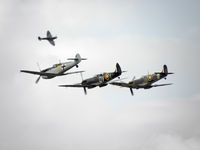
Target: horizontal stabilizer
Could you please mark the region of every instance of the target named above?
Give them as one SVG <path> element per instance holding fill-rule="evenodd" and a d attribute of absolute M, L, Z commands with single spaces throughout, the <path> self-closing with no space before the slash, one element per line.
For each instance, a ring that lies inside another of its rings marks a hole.
<path fill-rule="evenodd" d="M 78 52 L 75 57 L 76 58 L 68 58 L 68 60 L 75 60 L 75 61 L 88 60 L 85 58 L 81 58 L 80 54 Z"/>
<path fill-rule="evenodd" d="M 74 58 L 69 58 L 66 60 L 87 60 L 87 58 L 80 58 L 82 59 Z"/>

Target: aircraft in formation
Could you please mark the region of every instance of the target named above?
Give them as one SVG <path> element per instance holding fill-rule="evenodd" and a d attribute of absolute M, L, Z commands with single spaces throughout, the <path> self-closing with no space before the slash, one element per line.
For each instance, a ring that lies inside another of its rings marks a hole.
<path fill-rule="evenodd" d="M 81 61 L 82 60 L 86 60 L 86 58 L 81 58 L 80 54 L 76 54 L 75 58 L 68 58 L 68 60 L 74 60 L 72 61 L 55 64 L 51 67 L 47 68 L 43 70 L 37 71 L 21 70 L 19 71 L 26 73 L 37 75 L 39 75 L 39 76 L 36 81 L 35 83 L 38 83 L 40 79 L 41 76 L 44 79 L 51 79 L 58 76 L 68 75 L 70 74 L 81 73 L 85 71 L 80 71 L 72 72 L 64 73 L 69 70 L 75 66 L 78 67 L 78 65 Z M 40 67 L 39 68 L 40 70 Z"/>
<path fill-rule="evenodd" d="M 71 87 L 82 88 L 84 89 L 84 93 L 87 94 L 87 92 L 86 88 L 90 89 L 93 88 L 98 87 L 96 86 L 102 87 L 107 86 L 109 81 L 113 80 L 115 78 L 120 76 L 122 72 L 121 69 L 120 65 L 117 62 L 116 65 L 116 70 L 113 72 L 98 74 L 91 78 L 89 78 L 84 80 L 80 83 L 75 84 L 71 85 L 58 85 L 61 87 Z"/>
<path fill-rule="evenodd" d="M 152 84 L 164 78 L 166 79 L 167 75 L 172 74 L 174 73 L 169 73 L 168 70 L 167 65 L 163 65 L 163 70 L 160 72 L 156 72 L 152 74 L 145 75 L 138 79 L 133 78 L 130 82 L 127 83 L 123 82 L 115 82 L 117 81 L 109 82 L 112 80 L 116 78 L 117 76 L 120 80 L 119 76 L 125 71 L 122 71 L 120 66 L 117 62 L 116 65 L 116 70 L 113 72 L 108 72 L 100 74 L 98 74 L 93 77 L 83 80 L 82 73 L 83 71 L 70 72 L 66 73 L 65 72 L 69 70 L 75 66 L 78 67 L 78 65 L 81 61 L 82 60 L 86 60 L 86 58 L 81 58 L 80 54 L 77 53 L 75 57 L 76 58 L 68 58 L 68 60 L 74 60 L 72 61 L 55 64 L 51 67 L 41 70 L 39 66 L 38 64 L 38 66 L 40 71 L 20 70 L 20 72 L 32 74 L 36 75 L 40 75 L 39 76 L 35 82 L 36 83 L 38 83 L 41 77 L 44 79 L 51 79 L 55 77 L 78 73 L 81 73 L 82 81 L 83 82 L 75 84 L 69 85 L 59 85 L 59 87 L 71 87 L 82 88 L 84 89 L 84 93 L 87 94 L 87 90 L 85 89 L 89 89 L 97 87 L 97 86 L 102 87 L 106 86 L 109 84 L 117 86 L 129 88 L 132 96 L 133 95 L 134 95 L 133 89 L 138 89 L 142 88 L 145 89 L 149 89 L 153 87 L 156 87 L 170 85 L 173 83 L 161 84 Z M 50 41 L 48 42 L 54 46 L 55 46 L 55 44 L 54 40 L 57 39 L 57 36 L 52 36 L 50 32 L 51 31 L 47 31 L 47 37 L 42 38 L 38 36 L 38 40 L 45 40 Z"/>
<path fill-rule="evenodd" d="M 47 37 L 41 38 L 39 35 L 38 40 L 42 41 L 40 40 L 45 40 L 50 41 L 48 42 L 54 46 L 55 46 L 55 44 L 54 40 L 57 39 L 57 36 L 55 36 L 53 37 L 50 32 L 51 31 L 47 31 Z"/>
<path fill-rule="evenodd" d="M 157 87 L 162 86 L 170 85 L 173 83 L 161 84 L 152 84 L 164 78 L 166 79 L 167 75 L 172 74 L 174 73 L 169 73 L 168 70 L 167 65 L 164 65 L 163 67 L 163 71 L 159 72 L 155 72 L 154 74 L 150 74 L 143 76 L 140 78 L 135 80 L 135 76 L 133 79 L 133 80 L 127 83 L 123 82 L 113 82 L 109 83 L 109 84 L 118 86 L 123 87 L 129 88 L 132 95 L 134 95 L 133 90 L 134 89 L 138 89 L 142 88 L 145 89 L 149 89 L 153 87 Z"/>

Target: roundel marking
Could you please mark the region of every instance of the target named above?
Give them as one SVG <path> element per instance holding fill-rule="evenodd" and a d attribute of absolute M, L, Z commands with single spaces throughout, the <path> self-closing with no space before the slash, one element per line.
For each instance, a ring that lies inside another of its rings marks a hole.
<path fill-rule="evenodd" d="M 151 74 L 147 76 L 147 79 L 149 82 L 152 81 L 152 74 Z"/>
<path fill-rule="evenodd" d="M 107 81 L 110 79 L 110 74 L 108 73 L 106 73 L 104 77 Z"/>

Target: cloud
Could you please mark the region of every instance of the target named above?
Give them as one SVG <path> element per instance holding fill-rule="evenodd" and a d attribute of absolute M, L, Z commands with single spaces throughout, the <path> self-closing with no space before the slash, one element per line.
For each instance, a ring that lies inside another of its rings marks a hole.
<path fill-rule="evenodd" d="M 159 150 L 166 150 L 170 149 L 181 150 L 198 150 L 200 147 L 200 138 L 198 137 L 185 138 L 178 135 L 168 134 L 164 134 L 162 135 L 158 135 L 154 137 L 151 138 L 151 143 L 146 144 L 149 146 L 146 146 L 142 149 Z"/>
<path fill-rule="evenodd" d="M 0 149 L 42 149 L 46 150 L 61 149 L 88 149 L 136 149 L 140 150 L 147 149 L 166 149 L 169 144 L 169 149 L 199 149 L 200 128 L 199 111 L 200 99 L 197 81 L 199 73 L 198 64 L 199 49 L 198 33 L 199 29 L 197 24 L 194 29 L 188 26 L 184 36 L 156 34 L 155 29 L 148 28 L 148 22 L 143 26 L 138 14 L 143 14 L 143 19 L 153 20 L 138 1 L 83 1 L 36 1 L 1 1 L 0 9 L 1 27 L 1 47 L 0 52 L 1 74 L 0 117 L 1 121 L 0 128 Z M 134 76 L 138 77 L 148 72 L 160 71 L 165 62 L 168 66 L 170 71 L 174 71 L 175 75 L 167 78 L 175 84 L 164 88 L 144 90 L 135 90 L 135 97 L 130 96 L 129 90 L 110 86 L 88 90 L 88 95 L 84 96 L 83 89 L 57 88 L 58 84 L 76 83 L 81 81 L 80 75 L 76 75 L 57 78 L 50 80 L 41 80 L 39 84 L 35 85 L 36 76 L 18 73 L 20 69 L 37 70 L 36 62 L 40 63 L 42 68 L 48 67 L 59 60 L 64 61 L 69 57 L 73 57 L 77 52 L 89 60 L 80 63 L 80 70 L 86 70 L 84 78 L 106 71 L 114 71 L 115 63 L 119 62 L 123 70 L 128 70 L 126 76 L 130 79 Z M 37 35 L 45 35 L 47 29 L 51 30 L 53 35 L 57 33 L 56 47 L 52 47 L 48 42 L 38 42 Z M 145 28 L 155 34 L 149 35 L 145 30 Z M 162 24 L 155 24 L 161 27 Z"/>

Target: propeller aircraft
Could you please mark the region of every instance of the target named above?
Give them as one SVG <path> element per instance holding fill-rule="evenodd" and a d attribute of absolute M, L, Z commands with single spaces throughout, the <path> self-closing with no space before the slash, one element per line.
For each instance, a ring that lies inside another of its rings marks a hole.
<path fill-rule="evenodd" d="M 55 46 L 55 44 L 54 40 L 57 39 L 57 36 L 55 36 L 53 37 L 50 32 L 51 31 L 47 31 L 47 37 L 41 38 L 39 35 L 38 40 L 42 41 L 40 40 L 45 40 L 49 41 L 50 44 L 54 46 Z"/>
<path fill-rule="evenodd" d="M 140 78 L 135 80 L 135 76 L 133 79 L 133 80 L 127 83 L 123 82 L 113 82 L 109 83 L 109 84 L 118 86 L 123 87 L 129 88 L 132 95 L 134 95 L 133 90 L 134 89 L 138 89 L 142 88 L 145 89 L 149 89 L 153 87 L 157 87 L 162 86 L 170 85 L 173 83 L 161 84 L 152 84 L 164 78 L 166 79 L 167 75 L 171 74 L 175 74 L 173 73 L 169 73 L 168 70 L 167 65 L 164 65 L 163 67 L 163 71 L 161 72 L 155 72 L 154 74 L 150 74 L 143 76 Z"/>
<path fill-rule="evenodd" d="M 75 58 L 68 58 L 68 60 L 74 60 L 72 61 L 55 64 L 51 67 L 47 68 L 43 70 L 37 71 L 21 70 L 19 71 L 22 72 L 36 75 L 40 75 L 39 76 L 36 81 L 35 83 L 38 83 L 41 77 L 44 79 L 51 79 L 58 76 L 68 75 L 70 74 L 81 73 L 85 71 L 80 71 L 72 72 L 64 73 L 75 66 L 78 67 L 78 65 L 81 61 L 82 60 L 86 60 L 86 58 L 81 58 L 80 54 L 76 54 Z"/>
<path fill-rule="evenodd" d="M 87 93 L 86 87 L 87 88 L 89 89 L 94 88 L 98 86 L 101 87 L 107 86 L 109 81 L 113 80 L 115 78 L 120 76 L 122 72 L 121 69 L 120 65 L 117 62 L 116 65 L 116 70 L 114 72 L 106 73 L 99 74 L 91 78 L 90 78 L 83 80 L 82 78 L 82 82 L 77 84 L 69 85 L 58 85 L 61 87 L 72 87 L 83 88 L 84 90 L 85 96 Z M 82 74 L 81 75 L 82 77 Z"/>

